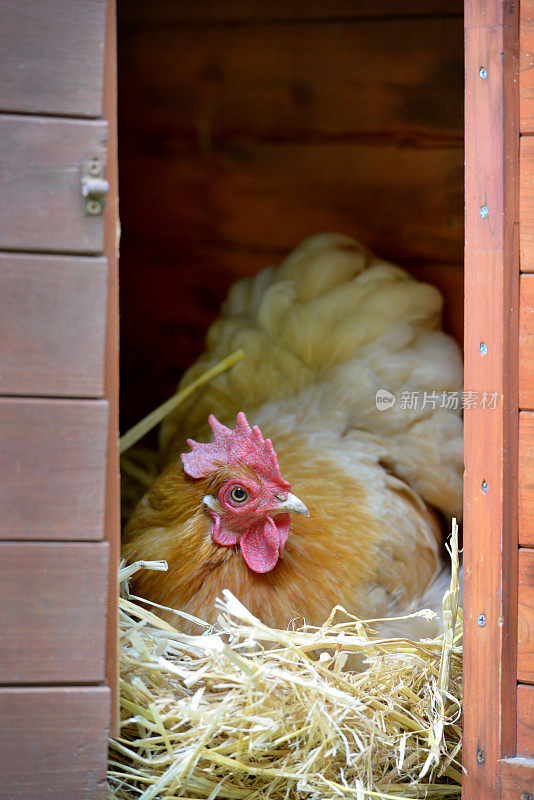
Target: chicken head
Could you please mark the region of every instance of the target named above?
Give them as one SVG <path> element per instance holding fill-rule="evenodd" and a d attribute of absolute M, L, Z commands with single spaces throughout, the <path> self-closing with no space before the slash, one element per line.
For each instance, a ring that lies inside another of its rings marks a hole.
<path fill-rule="evenodd" d="M 212 518 L 211 536 L 215 543 L 224 547 L 239 545 L 244 559 L 250 569 L 258 573 L 266 573 L 273 569 L 281 556 L 289 534 L 291 512 L 310 516 L 303 502 L 289 491 L 290 485 L 282 476 L 275 451 L 269 439 L 264 439 L 258 426 L 250 427 L 244 413 L 238 412 L 236 426 L 233 430 L 220 423 L 212 414 L 208 419 L 214 438 L 212 443 L 199 443 L 189 438 L 190 453 L 181 453 L 184 471 L 191 479 L 208 479 L 208 491 L 202 499 Z"/>

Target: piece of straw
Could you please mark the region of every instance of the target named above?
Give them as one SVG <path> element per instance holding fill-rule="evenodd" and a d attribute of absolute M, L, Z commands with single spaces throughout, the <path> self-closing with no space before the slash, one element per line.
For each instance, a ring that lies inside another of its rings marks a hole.
<path fill-rule="evenodd" d="M 126 432 L 119 440 L 119 451 L 121 455 L 142 438 L 157 425 L 201 386 L 242 360 L 246 355 L 245 351 L 240 348 L 208 370 L 183 389 L 178 392 L 154 410 Z"/>

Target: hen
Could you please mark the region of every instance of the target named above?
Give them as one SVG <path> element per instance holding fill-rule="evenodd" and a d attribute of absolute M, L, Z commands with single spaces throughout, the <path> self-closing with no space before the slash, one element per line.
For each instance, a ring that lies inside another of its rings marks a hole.
<path fill-rule="evenodd" d="M 211 621 L 216 617 L 214 601 L 226 587 L 269 626 L 284 627 L 298 614 L 311 625 L 320 625 L 336 603 L 362 618 L 380 618 L 412 609 L 424 594 L 429 604 L 440 571 L 442 534 L 437 510 L 446 517 L 461 514 L 462 480 L 462 430 L 460 412 L 445 400 L 462 387 L 462 364 L 458 346 L 439 329 L 442 298 L 436 288 L 416 281 L 400 268 L 377 258 L 347 236 L 327 234 L 308 239 L 277 268 L 270 268 L 233 286 L 219 318 L 209 329 L 206 350 L 181 380 L 183 387 L 234 349 L 243 346 L 247 357 L 200 391 L 163 424 L 160 443 L 167 466 L 133 513 L 126 528 L 123 555 L 128 559 L 166 559 L 169 572 L 141 572 L 134 591 L 153 601 Z M 377 407 L 376 393 L 384 388 L 397 400 L 388 408 Z M 414 398 L 420 396 L 416 407 L 400 398 Z"/>

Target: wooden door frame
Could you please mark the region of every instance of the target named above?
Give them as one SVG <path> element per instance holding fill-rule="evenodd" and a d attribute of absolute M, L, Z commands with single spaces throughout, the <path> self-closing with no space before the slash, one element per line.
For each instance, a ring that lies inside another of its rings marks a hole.
<path fill-rule="evenodd" d="M 118 622 L 118 572 L 120 552 L 120 475 L 118 445 L 119 423 L 119 330 L 118 265 L 120 230 L 118 194 L 117 98 L 117 83 L 116 0 L 107 0 L 103 112 L 108 124 L 108 144 L 107 177 L 110 185 L 105 215 L 104 242 L 104 253 L 108 262 L 108 295 L 106 331 L 105 395 L 109 405 L 109 424 L 107 466 L 105 530 L 110 549 L 108 587 L 108 608 L 106 650 L 106 679 L 111 690 L 111 709 L 110 728 L 112 736 L 119 735 L 119 645 Z"/>
<path fill-rule="evenodd" d="M 479 406 L 465 411 L 464 550 L 464 740 L 463 759 L 465 770 L 463 796 L 466 800 L 501 799 L 502 760 L 516 755 L 518 526 L 517 513 L 519 253 L 518 242 L 519 200 L 519 6 L 511 0 L 465 0 L 466 79 L 465 130 L 466 163 L 465 192 L 465 391 L 499 391 L 500 403 L 494 411 Z"/>

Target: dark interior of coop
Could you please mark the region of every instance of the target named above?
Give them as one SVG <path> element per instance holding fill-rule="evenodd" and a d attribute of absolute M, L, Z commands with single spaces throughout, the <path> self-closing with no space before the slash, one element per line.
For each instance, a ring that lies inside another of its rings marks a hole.
<path fill-rule="evenodd" d="M 280 260 L 307 236 L 326 231 L 348 234 L 421 279 L 437 285 L 444 297 L 443 327 L 463 344 L 463 7 L 459 0 L 287 0 L 195 0 L 118 0 L 119 161 L 121 237 L 121 431 L 125 431 L 174 393 L 181 375 L 203 350 L 204 337 L 232 283 Z"/>

